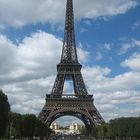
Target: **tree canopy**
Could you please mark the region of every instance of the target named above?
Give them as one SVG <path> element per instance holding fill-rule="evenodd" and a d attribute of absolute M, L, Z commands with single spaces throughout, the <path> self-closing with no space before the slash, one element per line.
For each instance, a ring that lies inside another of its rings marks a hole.
<path fill-rule="evenodd" d="M 0 90 L 0 137 L 4 136 L 7 125 L 8 119 L 8 114 L 10 110 L 10 107 L 7 96 L 4 94 L 2 90 Z"/>
<path fill-rule="evenodd" d="M 112 120 L 108 123 L 100 125 L 96 127 L 93 127 L 92 130 L 92 135 L 97 138 L 110 138 L 115 139 L 117 137 L 119 139 L 121 139 L 135 138 L 139 139 L 140 137 L 140 117 L 131 117 L 127 118 L 119 118 Z M 81 132 L 82 134 L 86 134 L 86 128 L 82 128 Z"/>
<path fill-rule="evenodd" d="M 16 113 L 10 112 L 9 115 L 9 120 L 10 120 L 8 124 L 7 129 L 6 137 L 12 137 L 12 136 L 16 138 L 31 138 L 31 140 L 34 136 L 39 137 L 48 137 L 52 132 L 50 128 L 44 124 L 33 114 L 27 114 L 23 115 Z"/>

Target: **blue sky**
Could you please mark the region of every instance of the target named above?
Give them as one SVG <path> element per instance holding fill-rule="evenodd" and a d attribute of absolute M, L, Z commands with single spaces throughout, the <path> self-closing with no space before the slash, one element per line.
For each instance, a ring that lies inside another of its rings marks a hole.
<path fill-rule="evenodd" d="M 95 104 L 105 120 L 107 121 L 117 117 L 140 116 L 140 0 L 99 0 L 78 0 L 74 2 L 75 22 L 76 40 L 79 60 L 83 67 L 82 72 L 89 94 L 94 94 Z M 30 0 L 26 1 L 18 0 L 6 0 L 4 1 L 0 0 L 0 62 L 1 66 L 0 73 L 0 87 L 8 96 L 12 111 L 23 113 L 33 113 L 38 114 L 43 106 L 46 93 L 50 93 L 56 74 L 56 66 L 60 59 L 62 46 L 65 12 L 65 8 L 66 0 L 56 0 L 48 1 L 50 0 L 36 1 Z M 64 91 L 69 92 L 69 83 L 66 83 Z M 74 119 L 63 118 L 66 124 L 68 120 L 75 121 Z"/>

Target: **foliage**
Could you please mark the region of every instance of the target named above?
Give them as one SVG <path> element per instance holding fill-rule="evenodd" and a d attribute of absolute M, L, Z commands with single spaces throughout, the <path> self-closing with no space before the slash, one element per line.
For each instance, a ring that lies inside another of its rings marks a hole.
<path fill-rule="evenodd" d="M 42 137 L 49 137 L 52 132 L 52 130 L 47 126 L 40 121 L 35 115 L 31 114 L 22 115 L 17 113 L 10 112 L 10 105 L 9 105 L 7 96 L 0 90 L 0 137 L 5 137 L 10 138 L 12 136 L 16 137 L 17 138 L 27 137 L 28 138 L 33 138 L 33 136 Z M 1 138 L 3 139 L 5 138 Z"/>
<path fill-rule="evenodd" d="M 84 126 L 80 128 L 79 131 L 82 135 L 86 135 L 87 131 L 85 127 Z"/>
<path fill-rule="evenodd" d="M 8 119 L 8 114 L 10 110 L 10 105 L 9 105 L 7 96 L 4 94 L 2 90 L 0 90 L 0 137 L 4 136 L 7 125 Z"/>
<path fill-rule="evenodd" d="M 37 118 L 36 123 L 36 124 L 34 136 L 38 136 L 42 137 L 46 136 L 44 137 L 49 137 L 52 132 L 53 134 L 53 131 L 43 123 L 39 120 Z"/>
<path fill-rule="evenodd" d="M 140 138 L 140 132 L 139 134 L 140 130 L 140 117 L 136 118 L 135 118 L 129 117 L 131 118 L 122 118 L 111 120 L 110 123 L 109 127 L 110 131 L 110 135 L 113 137 L 117 136 L 120 137 L 133 137 Z"/>
<path fill-rule="evenodd" d="M 136 138 L 140 138 L 140 117 L 136 118 L 129 117 L 131 118 L 121 118 L 115 119 L 110 121 L 109 124 L 105 124 L 97 127 L 97 136 L 100 137 L 110 137 L 114 138 L 116 137 L 123 138 L 132 137 Z"/>
<path fill-rule="evenodd" d="M 98 136 L 98 131 L 97 127 L 93 127 L 91 132 L 92 136 L 94 136 L 96 139 Z"/>
<path fill-rule="evenodd" d="M 37 119 L 35 115 L 29 114 L 25 114 L 27 115 L 23 115 L 22 118 L 22 136 L 24 137 L 28 137 L 32 138 L 34 135 L 36 121 Z"/>
<path fill-rule="evenodd" d="M 108 123 L 100 125 L 96 127 L 93 127 L 92 130 L 92 136 L 94 136 L 96 138 L 110 138 L 114 139 L 116 138 L 121 139 L 136 138 L 140 138 L 140 117 L 136 118 L 135 118 L 129 117 L 131 118 L 120 118 L 112 120 Z M 81 131 L 80 130 L 81 134 L 85 134 L 86 130 L 86 129 L 84 126 Z"/>
<path fill-rule="evenodd" d="M 9 134 L 10 136 L 14 136 L 18 138 L 20 137 L 22 132 L 21 130 L 22 126 L 21 128 L 22 124 L 22 118 L 20 114 L 11 112 L 9 114 L 9 126 L 8 124 L 9 130 Z"/>
<path fill-rule="evenodd" d="M 108 137 L 109 135 L 109 128 L 108 124 L 104 124 L 97 127 L 97 136 L 104 137 Z"/>
<path fill-rule="evenodd" d="M 28 138 L 32 139 L 34 136 L 39 137 L 49 137 L 52 132 L 50 128 L 41 122 L 35 115 L 31 114 L 22 115 L 20 114 L 11 112 L 10 114 L 9 112 L 9 120 L 10 120 L 8 124 L 7 130 L 6 137 L 10 137 L 14 136 L 16 138 Z"/>

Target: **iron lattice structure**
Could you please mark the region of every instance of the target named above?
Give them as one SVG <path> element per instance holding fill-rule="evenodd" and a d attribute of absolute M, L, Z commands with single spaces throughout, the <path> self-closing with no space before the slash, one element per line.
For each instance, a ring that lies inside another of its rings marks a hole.
<path fill-rule="evenodd" d="M 78 59 L 76 49 L 75 37 L 74 22 L 73 5 L 73 1 L 71 0 L 67 0 L 66 11 L 65 31 L 64 34 L 63 48 L 60 62 L 57 66 L 57 76 L 52 89 L 51 94 L 46 95 L 46 102 L 42 110 L 39 115 L 39 119 L 43 122 L 48 125 L 50 125 L 53 121 L 62 116 L 69 115 L 74 116 L 78 118 L 84 123 L 89 131 L 91 127 L 99 125 L 103 123 L 104 121 L 100 114 L 96 108 L 93 102 L 93 96 L 88 94 L 81 72 L 82 65 L 78 62 Z M 74 95 L 65 95 L 65 98 L 63 98 L 63 94 L 64 82 L 67 80 L 72 80 L 75 94 Z"/>

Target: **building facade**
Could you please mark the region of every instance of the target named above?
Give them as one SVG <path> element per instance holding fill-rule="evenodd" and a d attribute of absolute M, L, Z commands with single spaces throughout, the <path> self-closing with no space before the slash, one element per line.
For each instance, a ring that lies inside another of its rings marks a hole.
<path fill-rule="evenodd" d="M 51 124 L 50 128 L 56 133 L 69 134 L 79 134 L 80 132 L 80 128 L 84 125 L 81 125 L 77 123 L 72 123 L 68 126 L 64 127 L 62 127 L 57 123 L 55 122 Z"/>

